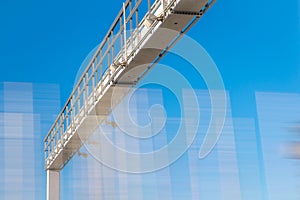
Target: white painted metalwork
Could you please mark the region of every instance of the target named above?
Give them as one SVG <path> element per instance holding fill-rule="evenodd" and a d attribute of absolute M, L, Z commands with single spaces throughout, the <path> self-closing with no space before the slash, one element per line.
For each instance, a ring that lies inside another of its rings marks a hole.
<path fill-rule="evenodd" d="M 60 197 L 60 171 L 54 170 L 47 170 L 47 200 L 58 200 Z"/>
<path fill-rule="evenodd" d="M 154 66 L 181 37 L 184 33 L 190 29 L 216 0 L 157 0 L 151 5 L 151 0 L 127 0 L 116 18 L 98 49 L 88 65 L 67 101 L 44 140 L 45 166 L 45 170 L 61 170 L 79 149 L 82 145 L 81 139 L 88 136 L 83 127 L 88 126 L 92 126 L 96 123 L 102 122 L 112 109 L 110 104 L 105 103 L 110 99 L 110 94 L 113 87 L 117 85 L 124 85 L 127 87 L 134 87 L 137 82 L 144 77 L 147 72 Z M 122 77 L 123 74 L 135 66 L 140 64 L 139 60 L 145 59 L 145 63 L 152 63 L 146 66 L 138 73 L 129 78 Z M 160 37 L 163 39 L 164 50 L 158 52 L 149 50 L 143 47 Z M 159 28 L 166 28 L 178 31 L 178 35 L 163 36 L 164 32 L 159 30 Z M 89 114 L 93 114 L 95 118 L 87 118 Z"/>

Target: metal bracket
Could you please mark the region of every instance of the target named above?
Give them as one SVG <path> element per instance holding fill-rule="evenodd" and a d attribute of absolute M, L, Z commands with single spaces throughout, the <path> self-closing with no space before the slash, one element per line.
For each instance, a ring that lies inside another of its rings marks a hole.
<path fill-rule="evenodd" d="M 177 11 L 173 10 L 172 9 L 171 14 L 184 15 L 200 16 L 204 15 L 203 14 L 203 11 L 197 12 L 183 11 Z"/>
<path fill-rule="evenodd" d="M 123 60 L 118 64 L 124 68 L 127 66 L 127 61 Z"/>
<path fill-rule="evenodd" d="M 134 82 L 113 82 L 112 86 L 113 85 L 114 86 L 118 85 L 127 86 L 136 86 L 136 83 Z"/>
<path fill-rule="evenodd" d="M 163 14 L 159 15 L 161 16 L 156 17 L 156 20 L 159 21 L 163 22 L 165 18 L 165 15 Z"/>
<path fill-rule="evenodd" d="M 121 62 L 113 62 L 110 67 L 112 69 L 110 70 L 114 72 L 120 65 L 123 69 L 124 68 L 127 66 L 127 60 L 126 62 L 123 58 Z"/>
<path fill-rule="evenodd" d="M 111 127 L 116 128 L 118 126 L 116 122 L 112 121 L 105 120 L 105 124 L 106 126 L 110 125 Z"/>

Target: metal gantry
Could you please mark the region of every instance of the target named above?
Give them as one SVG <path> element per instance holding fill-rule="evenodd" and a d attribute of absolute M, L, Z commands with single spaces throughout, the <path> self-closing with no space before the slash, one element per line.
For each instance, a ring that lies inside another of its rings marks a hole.
<path fill-rule="evenodd" d="M 158 0 L 154 1 L 148 0 L 127 0 L 123 6 L 96 52 L 86 68 L 59 115 L 44 140 L 45 170 L 50 170 L 56 172 L 62 169 L 79 149 L 82 145 L 82 140 L 89 137 L 89 131 L 84 127 L 92 127 L 98 125 L 109 115 L 113 107 L 110 103 L 111 91 L 115 86 L 121 85 L 129 88 L 135 86 L 147 73 L 167 52 L 181 37 L 181 36 L 191 28 L 211 6 L 215 0 Z M 137 66 L 142 66 L 130 76 L 122 76 Z M 159 44 L 157 49 L 150 49 L 154 44 Z M 173 31 L 166 33 L 165 29 Z"/>

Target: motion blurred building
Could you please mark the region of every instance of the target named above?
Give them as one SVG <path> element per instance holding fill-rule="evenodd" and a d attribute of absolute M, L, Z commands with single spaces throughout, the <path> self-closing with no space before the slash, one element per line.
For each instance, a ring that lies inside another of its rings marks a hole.
<path fill-rule="evenodd" d="M 200 105 L 201 119 L 199 131 L 192 146 L 176 162 L 165 168 L 154 173 L 140 174 L 126 174 L 109 168 L 94 160 L 93 155 L 86 158 L 77 158 L 73 161 L 71 166 L 74 170 L 71 176 L 76 176 L 76 180 L 83 179 L 88 182 L 82 191 L 88 191 L 89 199 L 99 199 L 99 195 L 104 199 L 156 199 L 160 198 L 169 199 L 260 199 L 282 199 L 286 197 L 297 200 L 300 196 L 297 187 L 299 183 L 297 176 L 299 161 L 286 158 L 282 153 L 282 147 L 293 138 L 288 129 L 290 123 L 298 120 L 300 112 L 294 109 L 300 102 L 299 94 L 267 93 L 257 92 L 255 102 L 258 114 L 252 118 L 245 118 L 237 116 L 232 116 L 230 96 L 227 92 L 227 114 L 224 129 L 217 145 L 209 155 L 204 160 L 199 159 L 199 149 L 202 143 L 210 121 L 211 106 L 209 93 L 204 90 L 195 90 Z M 154 150 L 170 142 L 176 133 L 180 119 L 169 117 L 166 126 L 159 137 L 153 138 L 147 144 L 143 141 L 134 141 L 112 127 L 112 140 L 120 147 L 141 152 Z M 156 90 L 143 90 L 138 92 L 131 109 L 131 114 L 134 120 L 142 122 L 147 119 L 147 110 L 156 103 L 161 103 L 168 108 L 168 99 L 164 96 L 162 91 Z M 82 199 L 78 196 L 77 184 L 69 184 L 69 189 L 73 187 L 74 199 Z M 188 99 L 190 95 L 188 91 L 183 91 L 183 99 Z M 78 166 L 84 167 L 83 174 L 78 173 Z M 186 104 L 185 109 L 193 109 Z M 83 192 L 83 196 L 88 195 Z M 110 152 L 113 157 L 115 154 Z"/>
<path fill-rule="evenodd" d="M 43 84 L 21 83 L 8 82 L 4 83 L 0 83 L 0 178 L 0 199 L 8 200 L 11 199 L 42 199 L 45 195 L 45 184 L 46 180 L 43 168 L 43 138 L 45 133 L 48 130 L 60 109 L 60 103 L 59 86 L 51 84 Z"/>
<path fill-rule="evenodd" d="M 233 116 L 232 110 L 236 106 L 231 104 L 230 96 L 227 92 L 227 109 L 224 129 L 217 145 L 205 159 L 199 159 L 199 149 L 204 139 L 211 117 L 211 105 L 209 93 L 205 90 L 195 90 L 200 108 L 200 126 L 196 137 L 190 148 L 174 163 L 158 171 L 144 174 L 135 174 L 120 172 L 102 164 L 96 154 L 91 153 L 92 148 L 99 148 L 99 141 L 93 140 L 89 141 L 61 172 L 61 199 L 89 199 L 93 200 L 100 199 L 187 199 L 232 200 L 247 199 L 266 200 L 299 199 L 299 160 L 287 159 L 283 154 L 282 149 L 286 143 L 295 139 L 289 131 L 290 125 L 300 120 L 300 96 L 296 94 L 259 92 L 255 93 L 256 116 L 250 117 Z M 43 139 L 60 110 L 60 103 L 59 86 L 50 84 L 14 83 L 1 83 L 0 89 L 0 199 L 44 199 L 46 190 L 46 179 L 43 160 Z M 171 104 L 170 96 L 166 95 L 164 91 L 159 89 L 140 89 L 135 93 L 130 102 L 130 113 L 133 121 L 143 126 L 151 122 L 148 113 L 150 108 L 158 104 L 162 104 L 170 114 L 166 117 L 166 126 L 162 128 L 158 134 L 147 139 L 139 139 L 128 136 L 118 128 L 108 123 L 102 125 L 101 129 L 116 146 L 134 152 L 143 153 L 157 150 L 171 142 L 176 135 L 181 118 L 181 113 L 172 112 L 173 108 L 179 107 L 178 103 Z M 194 111 L 188 101 L 190 92 L 183 89 L 182 96 L 186 111 Z M 104 151 L 114 159 L 116 165 L 125 159 L 120 157 L 113 151 Z M 127 165 L 138 165 L 142 169 L 146 163 L 137 160 L 133 163 L 127 161 Z M 185 128 L 193 125 L 192 119 L 183 121 Z M 170 159 L 172 152 L 167 153 L 163 159 Z M 156 131 L 155 123 L 151 128 Z"/>

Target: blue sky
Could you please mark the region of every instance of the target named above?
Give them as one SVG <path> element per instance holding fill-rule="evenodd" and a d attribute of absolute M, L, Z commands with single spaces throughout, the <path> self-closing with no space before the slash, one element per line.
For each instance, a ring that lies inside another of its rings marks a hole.
<path fill-rule="evenodd" d="M 200 21 L 191 30 L 188 35 L 200 43 L 208 52 L 216 63 L 224 81 L 225 87 L 230 92 L 232 115 L 236 117 L 256 117 L 255 91 L 287 92 L 300 93 L 300 3 L 296 0 L 291 0 L 287 2 L 266 0 L 262 1 L 254 0 L 250 1 L 224 0 L 219 0 Z M 103 37 L 120 9 L 123 1 L 119 0 L 107 1 L 94 0 L 80 1 L 62 1 L 54 0 L 50 2 L 31 0 L 26 1 L 16 0 L 1 0 L 0 5 L 0 82 L 54 83 L 60 85 L 61 104 L 65 103 L 71 92 L 77 72 L 83 60 L 92 49 L 102 41 Z M 170 64 L 172 56 L 168 55 L 163 61 Z"/>
<path fill-rule="evenodd" d="M 283 4 L 279 1 L 255 1 L 219 0 L 200 22 L 189 31 L 189 36 L 197 40 L 211 55 L 219 68 L 225 83 L 226 88 L 230 90 L 234 96 L 247 95 L 248 91 L 261 90 L 299 91 L 300 74 L 299 69 L 300 38 L 299 23 L 299 1 L 293 0 Z M 122 5 L 122 0 L 106 1 L 61 1 L 55 0 L 50 2 L 11 0 L 2 0 L 0 4 L 0 64 L 1 68 L 0 81 L 16 81 L 35 82 L 58 83 L 61 87 L 61 94 L 63 102 L 67 99 L 72 89 L 75 76 L 86 55 L 100 42 Z"/>

